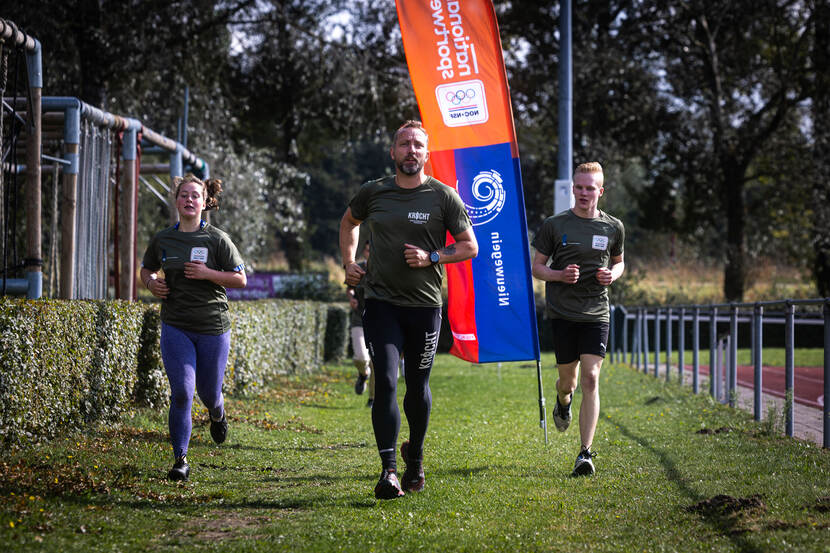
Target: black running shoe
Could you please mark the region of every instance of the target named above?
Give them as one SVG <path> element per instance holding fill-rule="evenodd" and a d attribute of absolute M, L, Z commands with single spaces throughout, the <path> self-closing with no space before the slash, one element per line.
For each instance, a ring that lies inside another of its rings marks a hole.
<path fill-rule="evenodd" d="M 182 457 L 177 458 L 172 468 L 168 473 L 168 479 L 174 481 L 185 481 L 189 479 L 190 469 L 185 456 Z"/>
<path fill-rule="evenodd" d="M 395 499 L 403 496 L 404 494 L 396 474 L 395 469 L 384 469 L 381 474 L 380 478 L 374 490 L 375 497 L 378 499 Z"/>
<path fill-rule="evenodd" d="M 555 426 L 558 431 L 563 432 L 569 427 L 572 418 L 571 415 L 571 402 L 566 406 L 564 406 L 560 403 L 557 394 L 553 414 L 553 418 Z"/>
<path fill-rule="evenodd" d="M 597 455 L 589 449 L 582 450 L 576 459 L 572 476 L 587 476 L 595 473 L 595 468 L 592 459 Z"/>
<path fill-rule="evenodd" d="M 372 408 L 374 403 L 374 399 L 373 398 L 369 398 L 367 401 L 366 406 L 368 408 Z"/>
<path fill-rule="evenodd" d="M 407 466 L 402 476 L 402 488 L 407 492 L 418 492 L 424 489 L 425 483 L 425 477 L 422 460 L 415 460 L 409 459 L 408 454 L 409 441 L 407 440 L 402 443 L 400 448 L 401 456 Z"/>
<path fill-rule="evenodd" d="M 355 393 L 358 395 L 362 395 L 366 388 L 366 384 L 367 382 L 368 376 L 363 374 L 358 374 L 354 387 Z"/>
<path fill-rule="evenodd" d="M 221 420 L 215 422 L 211 417 L 210 429 L 210 433 L 213 440 L 216 444 L 221 444 L 226 440 L 228 429 L 228 424 L 226 414 L 224 411 L 223 416 Z"/>

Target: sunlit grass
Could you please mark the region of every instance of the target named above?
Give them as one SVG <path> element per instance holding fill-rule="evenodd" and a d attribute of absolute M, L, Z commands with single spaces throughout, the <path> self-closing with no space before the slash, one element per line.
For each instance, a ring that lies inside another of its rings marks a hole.
<path fill-rule="evenodd" d="M 228 443 L 218 448 L 211 442 L 205 411 L 197 408 L 189 458 L 194 471 L 188 484 L 174 484 L 164 478 L 172 462 L 164 413 L 138 411 L 119 425 L 76 434 L 23 451 L 4 451 L 0 457 L 0 538 L 8 551 L 141 551 L 177 548 L 188 551 L 571 551 L 823 551 L 830 536 L 830 453 L 811 444 L 773 435 L 745 414 L 622 366 L 606 365 L 601 380 L 602 411 L 595 440 L 597 475 L 576 480 L 568 477 L 580 443 L 576 424 L 563 435 L 551 428 L 547 447 L 539 427 L 535 362 L 477 366 L 440 354 L 432 373 L 433 411 L 426 448 L 427 489 L 395 501 L 377 502 L 371 493 L 380 469 L 365 397 L 353 395 L 353 367 L 335 366 L 316 376 L 280 377 L 266 393 L 254 398 L 226 398 L 231 427 Z M 551 356 L 542 357 L 548 405 L 552 404 L 555 373 Z M 577 392 L 574 406 L 577 413 L 582 396 Z M 720 495 L 734 500 L 724 508 Z M 405 421 L 400 439 L 408 436 Z"/>

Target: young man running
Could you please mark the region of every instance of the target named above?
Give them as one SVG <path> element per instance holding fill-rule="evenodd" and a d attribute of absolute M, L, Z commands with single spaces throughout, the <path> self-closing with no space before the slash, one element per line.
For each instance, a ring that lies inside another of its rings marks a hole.
<path fill-rule="evenodd" d="M 424 487 L 423 448 L 431 407 L 429 377 L 438 341 L 441 320 L 443 264 L 464 261 L 477 255 L 478 247 L 471 223 L 460 198 L 453 189 L 425 174 L 424 167 L 429 157 L 427 134 L 419 121 L 407 121 L 394 134 L 390 155 L 395 165 L 395 175 L 365 183 L 352 199 L 341 220 L 340 245 L 347 285 L 355 286 L 362 281 L 365 289 L 364 333 L 375 372 L 375 399 L 372 409 L 372 422 L 383 471 L 374 492 L 377 499 L 391 499 L 402 496 L 405 491 L 419 491 Z M 398 361 L 402 353 L 405 360 L 406 392 L 403 403 L 411 438 L 400 446 L 406 465 L 402 485 L 397 476 L 396 445 L 401 421 L 396 399 Z M 365 223 L 370 227 L 370 262 L 365 272 L 355 261 L 359 225 Z M 446 246 L 447 231 L 456 242 Z"/>
<path fill-rule="evenodd" d="M 624 227 L 621 221 L 598 209 L 598 201 L 604 192 L 604 179 L 601 164 L 593 162 L 578 165 L 573 177 L 574 208 L 545 219 L 532 243 L 536 251 L 532 265 L 533 276 L 546 282 L 546 314 L 551 320 L 559 378 L 556 383 L 557 396 L 552 418 L 558 431 L 564 432 L 571 422 L 571 404 L 579 376 L 583 396 L 579 416 L 581 448 L 573 470 L 573 476 L 594 474 L 592 443 L 600 410 L 598 385 L 601 366 L 605 356 L 609 327 L 609 304 L 607 287 L 623 274 Z"/>

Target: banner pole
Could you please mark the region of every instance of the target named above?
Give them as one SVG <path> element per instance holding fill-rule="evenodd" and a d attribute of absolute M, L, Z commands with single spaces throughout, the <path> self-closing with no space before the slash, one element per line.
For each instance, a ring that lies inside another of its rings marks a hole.
<path fill-rule="evenodd" d="M 538 390 L 540 417 L 540 425 L 544 432 L 545 447 L 548 445 L 548 439 L 546 419 L 545 399 L 543 393 L 542 375 L 541 364 L 541 360 L 537 358 L 537 372 Z"/>

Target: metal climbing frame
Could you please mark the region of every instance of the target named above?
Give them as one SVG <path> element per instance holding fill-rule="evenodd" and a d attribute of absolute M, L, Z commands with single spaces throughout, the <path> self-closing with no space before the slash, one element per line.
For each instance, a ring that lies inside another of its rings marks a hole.
<path fill-rule="evenodd" d="M 0 19 L 0 42 L 25 48 L 29 80 L 28 97 L 3 98 L 3 106 L 25 118 L 27 125 L 22 137 L 25 143 L 26 165 L 15 165 L 12 160 L 4 166 L 26 175 L 27 279 L 3 279 L 3 293 L 25 293 L 31 298 L 40 297 L 42 289 L 41 256 L 41 180 L 42 158 L 52 162 L 54 182 L 61 174 L 61 195 L 60 296 L 66 299 L 107 297 L 110 264 L 115 274 L 114 293 L 116 298 L 135 300 L 137 187 L 140 173 L 167 172 L 172 177 L 181 176 L 185 167 L 204 179 L 209 176 L 209 165 L 181 144 L 158 133 L 134 119 L 113 115 L 71 97 L 42 97 L 40 43 L 21 32 L 10 22 Z M 169 153 L 169 163 L 141 168 L 140 147 Z M 43 149 L 42 120 L 47 122 L 48 140 L 56 143 L 61 151 L 54 156 L 40 155 Z M 109 259 L 108 242 L 111 226 L 115 235 L 113 260 Z M 109 221 L 110 205 L 115 213 L 114 221 Z M 113 171 L 113 160 L 117 160 L 120 170 Z M 120 145 L 120 159 L 114 145 L 117 141 Z"/>

